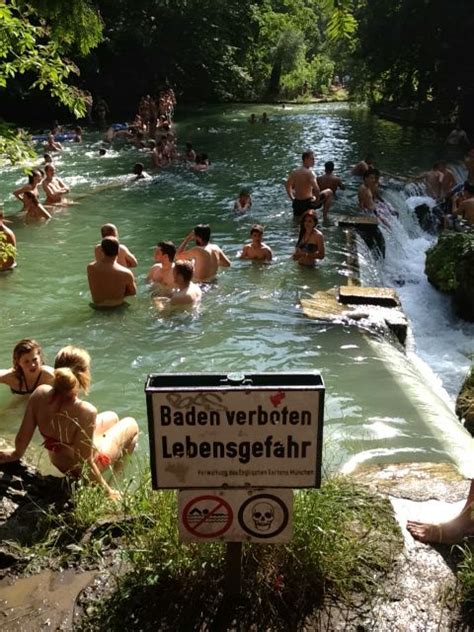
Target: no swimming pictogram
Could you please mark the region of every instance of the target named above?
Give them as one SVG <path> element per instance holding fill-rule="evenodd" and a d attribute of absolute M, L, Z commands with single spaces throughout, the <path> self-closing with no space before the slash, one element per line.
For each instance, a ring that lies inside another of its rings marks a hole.
<path fill-rule="evenodd" d="M 184 506 L 181 517 L 182 523 L 184 527 L 189 533 L 197 538 L 215 538 L 224 534 L 231 527 L 233 520 L 233 511 L 229 503 L 220 496 L 212 495 L 202 495 L 193 498 Z"/>

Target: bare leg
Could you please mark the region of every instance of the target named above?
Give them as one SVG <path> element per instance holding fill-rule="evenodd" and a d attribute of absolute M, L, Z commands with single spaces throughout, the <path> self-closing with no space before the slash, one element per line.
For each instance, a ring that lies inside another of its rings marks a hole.
<path fill-rule="evenodd" d="M 125 417 L 111 426 L 99 435 L 95 435 L 94 440 L 95 446 L 99 453 L 107 456 L 112 464 L 119 460 L 125 453 L 131 454 L 135 448 L 137 442 L 139 430 L 137 423 L 132 417 Z"/>
<path fill-rule="evenodd" d="M 111 411 L 105 411 L 96 415 L 96 426 L 94 431 L 94 435 L 101 435 L 113 426 L 119 422 L 119 417 L 115 412 Z"/>
<path fill-rule="evenodd" d="M 474 535 L 474 481 L 471 481 L 471 485 L 466 503 L 458 516 L 449 522 L 438 524 L 433 524 L 410 521 L 407 522 L 407 529 L 414 538 L 422 542 L 427 542 L 451 544 L 458 543 L 465 537 L 470 535 Z"/>

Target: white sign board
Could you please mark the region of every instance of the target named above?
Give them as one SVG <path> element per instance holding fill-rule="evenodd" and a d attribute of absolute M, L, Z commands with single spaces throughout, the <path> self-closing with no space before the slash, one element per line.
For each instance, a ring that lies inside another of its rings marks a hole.
<path fill-rule="evenodd" d="M 188 390 L 151 388 L 147 387 L 147 397 L 153 482 L 155 488 L 174 488 L 261 487 L 294 488 L 319 486 L 321 466 L 322 415 L 324 390 L 322 386 L 311 388 L 288 387 L 248 389 L 198 389 Z"/>
<path fill-rule="evenodd" d="M 179 532 L 181 541 L 207 541 L 277 543 L 289 542 L 292 534 L 293 492 L 289 490 L 257 489 L 248 490 L 205 490 L 181 491 L 178 496 Z"/>

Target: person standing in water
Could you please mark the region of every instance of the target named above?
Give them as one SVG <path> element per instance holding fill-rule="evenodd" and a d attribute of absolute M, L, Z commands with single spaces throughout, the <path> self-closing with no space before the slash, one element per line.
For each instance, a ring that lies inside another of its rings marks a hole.
<path fill-rule="evenodd" d="M 338 189 L 344 190 L 345 186 L 341 178 L 335 175 L 334 174 L 334 162 L 329 161 L 324 164 L 325 170 L 325 174 L 317 177 L 318 186 L 322 189 L 331 189 L 335 195 Z"/>
<path fill-rule="evenodd" d="M 199 224 L 187 235 L 177 250 L 177 254 L 180 260 L 192 260 L 194 263 L 194 281 L 207 283 L 212 282 L 215 278 L 219 267 L 230 267 L 231 262 L 221 249 L 215 244 L 210 243 L 211 230 L 209 225 Z M 190 241 L 195 241 L 196 246 L 187 250 L 186 247 Z"/>
<path fill-rule="evenodd" d="M 56 355 L 54 375 L 52 385 L 42 385 L 37 388 L 30 398 L 19 430 L 16 436 L 14 449 L 0 451 L 0 464 L 21 460 L 30 443 L 37 427 L 43 439 L 43 445 L 48 452 L 52 464 L 62 473 L 100 485 L 110 499 L 120 499 L 120 493 L 109 486 L 102 474 L 106 468 L 116 463 L 126 454 L 131 454 L 136 446 L 139 430 L 135 419 L 127 417 L 120 420 L 116 414 L 110 411 L 98 414 L 97 409 L 89 403 L 78 398 L 81 391 L 87 394 L 90 383 L 90 356 L 85 350 L 72 346 L 66 346 Z"/>
<path fill-rule="evenodd" d="M 154 285 L 156 290 L 160 292 L 160 295 L 169 295 L 175 286 L 174 273 L 174 260 L 176 252 L 176 247 L 171 241 L 162 241 L 157 244 L 154 256 L 156 263 L 149 269 L 147 280 Z"/>
<path fill-rule="evenodd" d="M 51 219 L 51 215 L 43 205 L 39 202 L 39 198 L 34 192 L 30 191 L 26 191 L 23 196 L 24 208 L 24 217 L 27 222 L 31 220 L 35 221 L 43 219 Z"/>
<path fill-rule="evenodd" d="M 325 247 L 324 236 L 317 228 L 317 217 L 313 209 L 304 213 L 300 223 L 300 230 L 293 259 L 301 265 L 308 266 L 314 266 L 315 262 L 325 257 Z"/>
<path fill-rule="evenodd" d="M 117 263 L 127 268 L 133 268 L 137 266 L 137 259 L 125 245 L 119 242 L 119 250 L 117 258 Z M 113 237 L 119 240 L 119 235 L 117 227 L 114 224 L 108 223 L 101 226 L 101 235 L 102 239 L 109 237 Z M 100 244 L 96 244 L 94 253 L 96 262 L 104 259 L 104 253 Z"/>
<path fill-rule="evenodd" d="M 175 288 L 170 299 L 170 308 L 184 308 L 195 307 L 201 299 L 202 293 L 198 284 L 192 282 L 193 274 L 194 270 L 192 262 L 179 260 L 175 264 L 173 270 Z"/>
<path fill-rule="evenodd" d="M 54 164 L 47 164 L 45 167 L 45 172 L 46 176 L 43 181 L 43 188 L 46 195 L 45 205 L 60 205 L 66 202 L 64 196 L 69 193 L 69 189 L 61 179 L 55 175 L 56 172 Z"/>
<path fill-rule="evenodd" d="M 88 281 L 94 307 L 117 307 L 123 305 L 126 297 L 136 295 L 137 290 L 133 273 L 125 267 L 118 264 L 117 259 L 119 251 L 119 243 L 117 239 L 113 237 L 107 237 L 102 240 L 101 245 L 104 255 L 102 260 L 90 263 L 87 267 L 87 271 Z"/>
<path fill-rule="evenodd" d="M 299 219 L 306 210 L 323 207 L 323 218 L 327 219 L 329 210 L 333 199 L 333 193 L 331 189 L 320 190 L 316 177 L 312 169 L 315 163 L 314 151 L 305 151 L 302 155 L 302 165 L 290 173 L 285 185 L 288 196 L 292 202 L 293 211 L 294 217 Z"/>
<path fill-rule="evenodd" d="M 0 383 L 5 384 L 10 387 L 12 393 L 20 395 L 30 395 L 40 385 L 53 383 L 54 375 L 53 369 L 43 363 L 43 354 L 40 345 L 34 339 L 23 339 L 16 344 L 13 350 L 12 359 L 12 368 L 5 370 L 0 370 Z"/>
<path fill-rule="evenodd" d="M 25 208 L 25 204 L 24 195 L 27 192 L 32 192 L 39 197 L 39 186 L 43 180 L 45 174 L 39 169 L 33 169 L 28 176 L 28 183 L 13 192 L 13 194 L 17 199 L 23 203 L 23 207 Z"/>
<path fill-rule="evenodd" d="M 264 231 L 262 226 L 258 224 L 254 224 L 250 231 L 251 243 L 245 245 L 240 256 L 241 259 L 246 259 L 261 262 L 270 262 L 272 259 L 272 252 L 269 246 L 266 245 L 263 241 L 263 233 Z"/>

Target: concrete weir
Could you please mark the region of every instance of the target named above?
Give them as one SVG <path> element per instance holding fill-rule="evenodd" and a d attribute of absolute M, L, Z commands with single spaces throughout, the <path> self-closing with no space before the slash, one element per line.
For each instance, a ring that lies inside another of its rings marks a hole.
<path fill-rule="evenodd" d="M 401 344 L 405 344 L 408 328 L 408 321 L 400 306 L 399 300 L 396 291 L 389 288 L 370 288 L 351 285 L 332 289 L 326 292 L 317 292 L 310 298 L 300 300 L 305 315 L 310 318 L 322 321 L 352 322 L 364 319 L 364 324 L 371 323 L 378 326 L 383 322 L 394 333 Z"/>
<path fill-rule="evenodd" d="M 338 226 L 347 229 L 351 229 L 357 232 L 365 242 L 369 248 L 378 248 L 384 257 L 385 251 L 385 241 L 379 227 L 379 220 L 375 216 L 358 215 L 353 216 L 343 216 L 338 219 Z"/>

